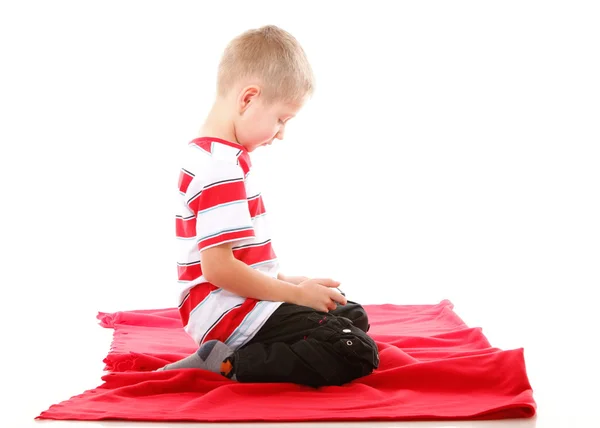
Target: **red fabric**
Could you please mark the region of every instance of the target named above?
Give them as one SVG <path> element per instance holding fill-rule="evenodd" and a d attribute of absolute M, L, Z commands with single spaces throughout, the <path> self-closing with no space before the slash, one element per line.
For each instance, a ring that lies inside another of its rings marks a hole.
<path fill-rule="evenodd" d="M 446 300 L 436 305 L 365 305 L 371 324 L 370 334 L 376 341 L 380 350 L 380 366 L 373 374 L 341 387 L 325 387 L 317 389 L 293 384 L 242 384 L 203 370 L 189 369 L 155 372 L 147 372 L 188 355 L 196 349 L 194 343 L 184 332 L 176 309 L 131 311 L 97 315 L 102 326 L 115 328 L 113 346 L 105 361 L 107 370 L 112 372 L 103 377 L 104 385 L 49 408 L 38 417 L 43 419 L 185 421 L 219 422 L 226 421 L 319 421 L 493 419 L 532 417 L 537 411 L 526 372 L 522 349 L 504 351 L 491 347 L 480 328 L 469 328 L 456 314 L 451 303 Z"/>

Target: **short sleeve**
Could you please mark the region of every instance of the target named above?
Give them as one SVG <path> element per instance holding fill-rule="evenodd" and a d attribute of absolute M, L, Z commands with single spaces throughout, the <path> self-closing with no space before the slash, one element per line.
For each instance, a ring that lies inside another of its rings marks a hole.
<path fill-rule="evenodd" d="M 227 162 L 216 162 L 213 166 L 200 177 L 195 177 L 186 193 L 187 203 L 190 209 L 196 216 L 196 235 L 198 247 L 200 251 L 229 242 L 247 239 L 255 236 L 249 210 L 243 171 L 240 166 Z"/>

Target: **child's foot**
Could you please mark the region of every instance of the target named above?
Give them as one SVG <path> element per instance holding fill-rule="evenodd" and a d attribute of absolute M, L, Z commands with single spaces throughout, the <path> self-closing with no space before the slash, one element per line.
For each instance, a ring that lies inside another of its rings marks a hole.
<path fill-rule="evenodd" d="M 203 344 L 196 352 L 185 358 L 179 361 L 169 364 L 164 367 L 156 371 L 179 369 L 186 368 L 197 368 L 219 373 L 231 379 L 236 380 L 233 371 L 232 359 L 233 351 L 224 343 L 216 340 L 212 340 Z"/>

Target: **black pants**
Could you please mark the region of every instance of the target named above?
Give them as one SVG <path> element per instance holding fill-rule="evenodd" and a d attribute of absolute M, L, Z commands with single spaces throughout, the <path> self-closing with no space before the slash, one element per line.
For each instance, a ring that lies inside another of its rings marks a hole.
<path fill-rule="evenodd" d="M 239 382 L 289 382 L 316 387 L 330 385 L 341 385 L 369 374 L 379 365 L 378 349 L 374 341 L 367 334 L 369 327 L 367 314 L 361 305 L 349 301 L 346 306 L 338 305 L 336 309 L 328 313 L 316 311 L 312 308 L 285 303 L 279 307 L 250 341 L 233 354 L 233 370 Z"/>

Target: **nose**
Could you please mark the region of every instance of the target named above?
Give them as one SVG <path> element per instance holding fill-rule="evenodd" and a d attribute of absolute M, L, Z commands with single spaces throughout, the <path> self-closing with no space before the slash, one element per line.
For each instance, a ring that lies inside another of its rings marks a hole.
<path fill-rule="evenodd" d="M 282 127 L 278 132 L 275 137 L 276 138 L 280 140 L 283 140 L 284 136 L 285 128 Z"/>

